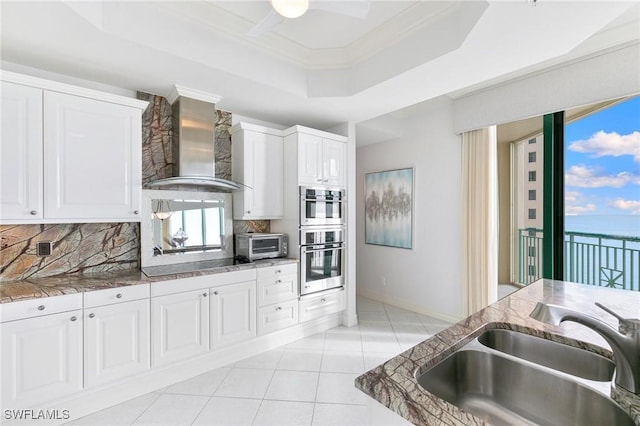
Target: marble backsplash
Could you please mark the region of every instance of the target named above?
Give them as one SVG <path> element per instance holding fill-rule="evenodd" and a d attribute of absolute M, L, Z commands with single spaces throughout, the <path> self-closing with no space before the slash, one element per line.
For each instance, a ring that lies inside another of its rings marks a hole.
<path fill-rule="evenodd" d="M 107 224 L 66 224 L 0 225 L 0 282 L 4 282 L 57 275 L 67 273 L 96 272 L 135 270 L 140 269 L 140 226 L 136 223 L 111 223 Z M 172 156 L 172 107 L 164 97 L 138 91 L 136 98 L 150 102 L 142 117 L 142 184 L 174 175 L 174 162 Z M 216 177 L 231 179 L 231 136 L 229 131 L 232 121 L 232 112 L 216 110 L 217 118 L 215 126 L 215 163 Z M 270 232 L 270 221 L 234 221 L 234 233 L 247 232 Z M 46 257 L 36 256 L 36 242 L 53 241 L 53 255 Z"/>
<path fill-rule="evenodd" d="M 160 179 L 167 178 L 173 176 L 173 168 L 174 164 L 172 156 L 172 111 L 171 104 L 163 97 L 142 92 L 137 92 L 137 98 L 149 102 L 149 105 L 143 114 L 142 119 L 142 184 L 143 186 L 150 182 Z"/>
<path fill-rule="evenodd" d="M 64 273 L 75 273 L 134 270 L 139 269 L 139 240 L 140 228 L 138 223 L 96 223 L 92 224 L 52 224 L 10 225 L 0 226 L 0 282 L 19 280 L 57 275 Z M 52 256 L 44 257 L 36 256 L 36 242 L 53 242 Z"/>

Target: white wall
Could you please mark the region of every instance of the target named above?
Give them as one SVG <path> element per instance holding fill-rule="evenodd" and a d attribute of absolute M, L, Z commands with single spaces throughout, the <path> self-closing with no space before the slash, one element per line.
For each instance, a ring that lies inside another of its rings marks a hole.
<path fill-rule="evenodd" d="M 407 109 L 404 118 L 404 135 L 396 140 L 357 148 L 356 157 L 356 193 L 350 196 L 356 198 L 357 246 L 357 293 L 366 296 L 447 320 L 457 320 L 463 318 L 461 271 L 461 138 L 453 132 L 453 103 L 449 99 L 440 98 L 425 104 Z M 364 244 L 364 173 L 414 166 L 414 242 L 411 250 Z M 383 276 L 386 280 L 386 286 L 381 285 Z"/>

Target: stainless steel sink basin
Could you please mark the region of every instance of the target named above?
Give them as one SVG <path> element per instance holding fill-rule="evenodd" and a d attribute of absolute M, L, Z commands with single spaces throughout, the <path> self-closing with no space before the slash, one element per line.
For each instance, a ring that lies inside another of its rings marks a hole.
<path fill-rule="evenodd" d="M 560 373 L 555 374 L 550 370 L 539 368 L 525 361 L 518 361 L 493 352 L 469 349 L 461 349 L 417 377 L 418 383 L 429 392 L 492 424 L 499 425 L 531 424 L 540 425 L 613 425 L 619 426 L 634 425 L 630 417 L 614 402 L 602 394 Z"/>
<path fill-rule="evenodd" d="M 597 354 L 584 350 L 526 334 L 509 330 L 494 329 L 485 332 L 478 337 L 478 341 L 488 347 L 547 367 L 590 380 L 599 381 L 611 381 L 616 366 L 613 361 Z"/>

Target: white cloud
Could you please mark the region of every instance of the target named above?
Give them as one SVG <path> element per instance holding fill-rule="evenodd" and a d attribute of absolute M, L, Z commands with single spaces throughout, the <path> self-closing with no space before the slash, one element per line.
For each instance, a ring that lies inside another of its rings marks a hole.
<path fill-rule="evenodd" d="M 634 157 L 635 162 L 640 163 L 640 132 L 636 131 L 627 135 L 621 135 L 615 132 L 607 133 L 603 131 L 598 131 L 588 139 L 575 141 L 569 145 L 569 150 L 582 153 L 591 153 L 593 157 L 612 156 L 616 157 L 626 155 L 630 155 Z"/>
<path fill-rule="evenodd" d="M 632 214 L 640 214 L 640 200 L 631 200 L 617 199 L 609 204 L 614 207 L 623 210 L 630 210 Z"/>
<path fill-rule="evenodd" d="M 600 169 L 583 165 L 574 165 L 565 173 L 565 185 L 584 188 L 596 188 L 607 187 L 620 188 L 629 183 L 640 185 L 640 176 L 626 172 L 622 172 L 616 175 L 604 175 L 600 174 Z"/>
<path fill-rule="evenodd" d="M 584 198 L 582 193 L 577 191 L 565 191 L 565 214 L 571 215 L 575 215 L 593 212 L 597 210 L 597 205 L 590 203 L 585 203 Z"/>
<path fill-rule="evenodd" d="M 565 207 L 565 214 L 572 215 L 576 215 L 593 212 L 597 210 L 597 208 L 595 204 L 590 203 L 583 206 L 575 205 L 571 206 L 567 205 Z"/>

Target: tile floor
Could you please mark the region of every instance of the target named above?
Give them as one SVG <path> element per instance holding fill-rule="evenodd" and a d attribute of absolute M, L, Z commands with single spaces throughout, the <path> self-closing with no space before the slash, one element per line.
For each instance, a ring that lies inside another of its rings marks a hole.
<path fill-rule="evenodd" d="M 69 426 L 96 425 L 313 425 L 408 425 L 406 421 L 354 388 L 354 380 L 357 376 L 447 327 L 449 323 L 358 296 L 357 305 L 359 325 L 351 328 L 339 327 L 299 340 L 278 348 L 206 373 L 71 422 Z"/>

